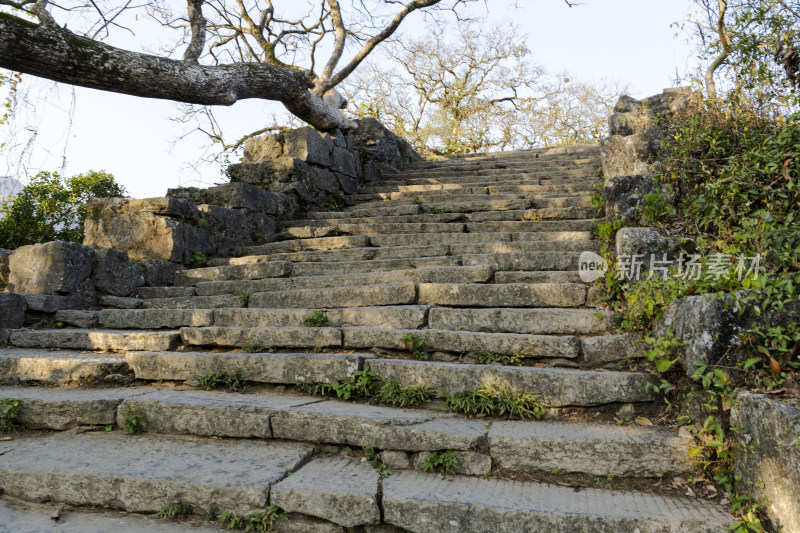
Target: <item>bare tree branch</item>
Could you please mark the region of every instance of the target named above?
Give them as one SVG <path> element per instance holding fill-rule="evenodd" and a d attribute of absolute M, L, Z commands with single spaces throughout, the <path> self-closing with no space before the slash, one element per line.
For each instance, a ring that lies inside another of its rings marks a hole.
<path fill-rule="evenodd" d="M 203 15 L 202 8 L 204 0 L 188 0 L 188 14 L 191 30 L 191 39 L 184 53 L 183 58 L 184 61 L 198 62 L 205 45 L 206 35 L 206 20 Z"/>

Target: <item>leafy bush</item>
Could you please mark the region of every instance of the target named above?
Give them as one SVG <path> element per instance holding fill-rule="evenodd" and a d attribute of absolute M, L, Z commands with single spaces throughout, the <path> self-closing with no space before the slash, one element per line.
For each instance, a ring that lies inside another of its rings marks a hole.
<path fill-rule="evenodd" d="M 92 197 L 125 197 L 126 191 L 109 173 L 92 171 L 69 178 L 63 178 L 58 174 L 43 171 L 32 177 L 29 182 L 11 201 L 3 206 L 0 221 L 0 248 L 16 248 L 21 246 L 58 240 L 82 242 L 84 235 L 84 221 L 87 215 L 87 200 Z"/>

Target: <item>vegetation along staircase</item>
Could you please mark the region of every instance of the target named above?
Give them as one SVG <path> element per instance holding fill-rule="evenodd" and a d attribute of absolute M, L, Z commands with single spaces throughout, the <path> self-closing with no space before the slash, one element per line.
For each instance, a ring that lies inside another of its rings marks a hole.
<path fill-rule="evenodd" d="M 718 505 L 669 491 L 673 477 L 691 474 L 691 439 L 659 424 L 650 374 L 632 370 L 644 350 L 631 336 L 614 334 L 619 317 L 598 309 L 599 291 L 580 282 L 577 268 L 580 251 L 599 251 L 591 197 L 600 182 L 598 146 L 582 145 L 416 163 L 349 198 L 341 210 L 308 213 L 303 220 L 287 221 L 275 242 L 243 249 L 236 255 L 175 275 L 174 286 L 139 289 L 142 308 L 59 312 L 59 328 L 13 330 L 9 348 L 0 351 L 0 375 L 13 385 L 0 387 L 0 398 L 19 398 L 20 437 L 0 443 L 0 485 L 8 495 L 28 500 L 118 508 L 133 512 L 189 509 L 200 515 L 264 513 L 268 504 L 280 507 L 290 518 L 272 524 L 277 531 L 554 532 L 724 532 L 732 519 Z M 208 390 L 218 385 L 237 390 L 246 381 L 245 392 Z M 108 431 L 86 431 L 91 424 Z M 59 386 L 29 386 L 37 381 Z"/>

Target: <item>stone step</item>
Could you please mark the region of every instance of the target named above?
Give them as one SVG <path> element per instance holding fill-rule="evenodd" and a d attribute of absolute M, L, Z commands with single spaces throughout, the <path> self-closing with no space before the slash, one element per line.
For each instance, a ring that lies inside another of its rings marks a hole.
<path fill-rule="evenodd" d="M 429 204 L 439 202 L 458 202 L 478 200 L 489 201 L 516 200 L 526 197 L 521 193 L 507 193 L 490 195 L 487 187 L 470 188 L 436 192 L 432 191 L 422 195 L 417 195 L 405 193 L 393 193 L 391 198 L 387 195 L 352 195 L 345 198 L 346 203 L 350 205 L 352 209 L 365 209 L 373 207 L 381 207 L 407 205 L 419 205 L 423 208 Z"/>
<path fill-rule="evenodd" d="M 398 472 L 384 480 L 382 494 L 383 522 L 417 533 L 480 533 L 496 530 L 500 523 L 505 531 L 524 531 L 529 533 L 578 532 L 660 533 L 669 532 L 718 533 L 726 530 L 733 519 L 717 505 L 702 501 L 633 492 L 611 491 L 587 488 L 581 489 L 536 483 L 490 479 L 485 480 L 411 472 Z"/>
<path fill-rule="evenodd" d="M 587 251 L 600 252 L 603 243 L 598 240 L 562 240 L 552 241 L 536 239 L 513 242 L 489 242 L 473 244 L 449 244 L 449 254 L 455 256 L 474 254 L 521 253 L 528 252 L 582 252 Z"/>
<path fill-rule="evenodd" d="M 553 156 L 555 155 L 523 156 L 485 159 L 455 160 L 450 160 L 422 163 L 412 163 L 403 167 L 399 175 L 405 175 L 410 173 L 444 169 L 465 170 L 476 168 L 507 168 L 531 166 L 556 166 L 560 164 L 570 165 L 575 164 L 582 164 L 586 162 L 600 163 L 599 154 L 587 155 L 579 153 L 578 154 Z"/>
<path fill-rule="evenodd" d="M 204 296 L 219 294 L 245 294 L 270 293 L 294 290 L 348 287 L 367 285 L 390 284 L 410 282 L 417 283 L 485 283 L 491 280 L 494 271 L 489 267 L 482 266 L 474 267 L 456 267 L 435 267 L 381 272 L 346 274 L 340 274 L 329 276 L 311 276 L 256 280 L 206 282 L 198 283 L 195 289 L 197 295 Z"/>
<path fill-rule="evenodd" d="M 133 512 L 153 512 L 181 503 L 191 506 L 195 513 L 229 512 L 239 515 L 263 512 L 271 487 L 310 458 L 314 447 L 303 444 L 266 443 L 246 440 L 215 441 L 195 437 L 133 436 L 116 431 L 108 432 L 76 434 L 65 433 L 2 443 L 5 450 L 0 467 L 0 482 L 5 494 L 26 500 L 64 502 L 70 505 L 106 506 Z"/>
<path fill-rule="evenodd" d="M 187 286 L 144 287 L 137 288 L 138 296 L 142 299 L 165 298 L 175 298 L 195 295 L 194 287 L 184 284 Z M 206 270 L 204 269 L 196 269 L 199 270 Z"/>
<path fill-rule="evenodd" d="M 445 245 L 431 245 L 429 246 L 410 246 L 379 248 L 380 247 L 360 248 L 343 250 L 298 252 L 283 254 L 274 254 L 270 256 L 274 259 L 286 260 L 296 262 L 313 262 L 364 261 L 386 259 L 400 259 L 445 256 L 449 254 L 449 247 Z"/>
<path fill-rule="evenodd" d="M 92 390 L 0 387 L 0 397 L 20 399 L 19 423 L 25 428 L 63 430 L 82 425 L 117 425 L 124 429 L 126 413 L 133 409 L 144 418 L 147 433 L 266 439 L 279 438 L 303 442 L 372 446 L 391 451 L 416 452 L 446 449 L 467 451 L 473 445 L 496 467 L 507 469 L 529 468 L 533 470 L 621 477 L 659 477 L 667 473 L 685 473 L 693 470 L 693 463 L 687 453 L 694 439 L 678 437 L 673 431 L 656 427 L 619 426 L 611 424 L 521 420 L 511 421 L 477 422 L 448 412 L 381 407 L 291 394 L 268 392 L 249 394 L 142 387 Z M 314 419 L 306 433 L 302 427 L 313 415 Z M 330 432 L 322 433 L 326 425 Z"/>
<path fill-rule="evenodd" d="M 373 246 L 382 247 L 389 247 L 419 245 L 452 244 L 507 243 L 511 241 L 561 241 L 592 240 L 591 232 L 537 232 L 523 233 L 493 232 L 491 233 L 446 233 L 440 234 L 422 233 L 374 235 L 370 239 Z"/>
<path fill-rule="evenodd" d="M 214 312 L 213 308 L 205 309 L 194 309 L 150 308 L 152 309 L 128 310 L 102 310 L 99 314 L 99 322 L 101 327 L 111 329 L 174 329 L 182 327 L 199 327 L 210 326 L 214 324 Z"/>
<path fill-rule="evenodd" d="M 597 168 L 562 170 L 535 170 L 531 171 L 511 170 L 480 171 L 473 173 L 456 173 L 433 175 L 425 177 L 409 177 L 394 181 L 388 180 L 380 182 L 384 185 L 398 188 L 415 185 L 436 184 L 459 184 L 463 186 L 473 186 L 477 184 L 490 184 L 494 182 L 510 182 L 534 184 L 543 184 L 545 180 L 561 180 L 597 183 L 601 181 L 599 174 L 599 164 Z"/>
<path fill-rule="evenodd" d="M 76 382 L 87 382 L 103 378 L 110 374 L 126 373 L 128 366 L 123 356 L 114 354 L 89 353 L 69 350 L 62 350 L 52 351 L 44 349 L 14 348 L 0 348 L 0 382 L 19 381 L 23 382 L 34 381 L 56 384 Z"/>
<path fill-rule="evenodd" d="M 263 327 L 297 327 L 305 325 L 303 320 L 319 312 L 332 324 L 339 326 L 372 327 L 395 329 L 419 329 L 426 324 L 429 310 L 428 306 L 409 305 L 403 306 L 363 307 L 332 309 L 260 309 L 256 308 L 240 309 L 219 309 L 214 311 L 214 326 Z"/>
<path fill-rule="evenodd" d="M 539 394 L 544 405 L 555 407 L 570 406 L 594 406 L 619 402 L 628 403 L 653 401 L 655 393 L 647 390 L 647 383 L 656 384 L 657 380 L 653 375 L 645 373 L 570 369 L 546 367 L 522 367 L 389 359 L 372 359 L 369 368 L 384 379 L 398 381 L 407 386 L 416 385 L 426 385 L 441 394 L 457 394 L 468 388 L 480 388 L 489 384 L 496 384 L 516 390 Z"/>
<path fill-rule="evenodd" d="M 466 254 L 459 256 L 463 265 L 484 265 L 491 266 L 496 272 L 503 271 L 571 271 L 577 273 L 580 253 L 576 252 L 554 252 L 535 251 L 531 252 L 476 254 Z"/>
<path fill-rule="evenodd" d="M 297 238 L 306 238 L 306 235 L 315 235 L 333 233 L 372 235 L 378 234 L 425 233 L 448 233 L 453 232 L 460 233 L 464 231 L 464 224 L 460 222 L 452 223 L 414 223 L 394 222 L 398 217 L 385 217 L 388 221 L 384 223 L 356 223 L 346 220 L 324 219 L 325 225 L 315 226 L 294 226 L 286 228 L 286 233 Z"/>
<path fill-rule="evenodd" d="M 582 284 L 489 284 L 485 285 L 461 284 L 432 283 L 419 285 L 419 304 L 461 307 L 580 307 L 586 303 L 586 287 Z"/>
<path fill-rule="evenodd" d="M 567 270 L 563 271 L 501 271 L 495 272 L 494 280 L 496 284 L 509 283 L 526 283 L 530 284 L 543 283 L 583 283 L 576 268 L 574 271 Z"/>
<path fill-rule="evenodd" d="M 473 309 L 431 307 L 428 313 L 428 327 L 435 330 L 469 331 L 495 333 L 510 333 L 568 335 L 599 335 L 613 331 L 620 325 L 621 318 L 617 313 L 579 309 L 569 309 L 547 308 L 535 309 L 513 308 L 495 308 Z"/>
<path fill-rule="evenodd" d="M 30 348 L 50 348 L 79 350 L 146 351 L 158 351 L 175 349 L 180 342 L 180 334 L 176 331 L 155 331 L 149 332 L 109 330 L 90 330 L 82 329 L 24 330 L 13 330 L 10 335 L 9 344 L 19 347 Z"/>
<path fill-rule="evenodd" d="M 470 233 L 501 232 L 517 232 L 521 233 L 536 232 L 561 232 L 568 231 L 593 232 L 599 221 L 595 219 L 548 221 L 535 221 L 523 220 L 519 218 L 511 220 L 485 221 L 474 220 L 465 224 L 466 231 Z"/>
<path fill-rule="evenodd" d="M 246 252 L 240 255 L 258 255 L 265 254 L 295 252 L 309 250 L 333 250 L 353 248 L 369 246 L 369 238 L 362 235 L 357 235 L 353 236 L 335 236 L 319 238 L 303 239 L 296 239 L 269 243 L 256 246 L 251 246 L 242 248 Z"/>
<path fill-rule="evenodd" d="M 357 273 L 366 273 L 419 268 L 446 267 L 459 266 L 458 258 L 447 256 L 439 256 L 437 257 L 426 257 L 395 259 L 377 259 L 361 261 L 339 262 L 321 262 L 295 263 L 293 267 L 294 276 L 303 276 L 343 275 Z"/>
<path fill-rule="evenodd" d="M 352 195 L 353 200 L 364 196 L 366 200 L 372 200 L 383 199 L 387 196 L 392 199 L 409 197 L 414 198 L 421 196 L 421 193 L 442 194 L 457 193 L 461 191 L 478 192 L 485 189 L 491 194 L 515 193 L 530 194 L 565 194 L 584 193 L 596 190 L 600 180 L 595 177 L 582 179 L 570 178 L 568 183 L 552 183 L 542 184 L 544 178 L 522 179 L 491 179 L 468 183 L 427 183 L 406 185 L 402 184 L 389 185 L 382 183 L 362 188 L 359 195 Z"/>
<path fill-rule="evenodd" d="M 562 208 L 549 208 L 501 211 L 486 211 L 473 213 L 469 220 L 471 222 L 504 221 L 533 221 L 556 220 L 579 220 L 591 219 L 598 216 L 597 208 L 591 207 L 564 207 Z"/>
<path fill-rule="evenodd" d="M 201 310 L 221 308 L 238 308 L 247 306 L 247 300 L 231 294 L 221 294 L 223 295 L 203 296 L 195 296 L 156 298 L 145 300 L 143 308 L 147 309 L 192 310 Z"/>
<path fill-rule="evenodd" d="M 185 270 L 176 274 L 174 278 L 175 285 L 185 287 L 194 285 L 200 281 L 212 281 L 238 279 L 260 279 L 289 276 L 292 272 L 292 264 L 288 261 L 273 261 L 267 260 L 263 261 L 228 265 L 222 264 L 210 267 Z M 159 297 L 170 297 L 165 294 Z"/>
<path fill-rule="evenodd" d="M 559 173 L 571 171 L 581 171 L 590 173 L 601 167 L 601 162 L 599 158 L 588 158 L 586 159 L 534 160 L 529 161 L 509 162 L 500 165 L 494 164 L 473 164 L 454 166 L 442 166 L 423 169 L 404 168 L 401 172 L 384 176 L 386 180 L 400 179 L 407 180 L 423 178 L 435 178 L 441 176 L 471 176 L 480 175 L 511 174 L 525 172 L 538 172 Z"/>
<path fill-rule="evenodd" d="M 253 347 L 257 347 L 263 350 L 270 348 L 285 348 L 308 347 L 322 348 L 342 346 L 342 332 L 339 328 L 325 327 L 214 327 L 192 328 L 181 328 L 181 334 L 184 344 L 190 346 Z"/>
<path fill-rule="evenodd" d="M 469 213 L 479 211 L 504 211 L 529 209 L 532 205 L 532 201 L 524 198 L 504 199 L 497 199 L 487 195 L 481 198 L 457 201 L 444 200 L 438 201 L 426 201 L 422 204 L 404 203 L 394 205 L 374 206 L 365 206 L 357 205 L 340 212 L 326 213 L 327 218 L 340 218 L 344 219 L 374 216 L 398 216 L 419 214 L 435 210 L 439 212 L 454 213 Z"/>

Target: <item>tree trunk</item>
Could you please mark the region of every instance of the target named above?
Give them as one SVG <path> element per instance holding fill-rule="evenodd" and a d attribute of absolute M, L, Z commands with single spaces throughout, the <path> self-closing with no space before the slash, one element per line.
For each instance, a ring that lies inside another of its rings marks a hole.
<path fill-rule="evenodd" d="M 280 101 L 294 114 L 320 130 L 349 129 L 356 125 L 352 122 L 343 118 L 339 112 L 309 92 L 313 83 L 307 71 L 257 63 L 245 63 L 217 66 L 203 66 L 190 61 L 176 60 L 119 49 L 75 34 L 63 28 L 38 25 L 5 13 L 0 13 L 0 67 L 60 82 L 108 91 L 143 97 L 173 100 L 186 103 L 208 105 L 230 105 L 242 99 L 255 98 Z"/>

